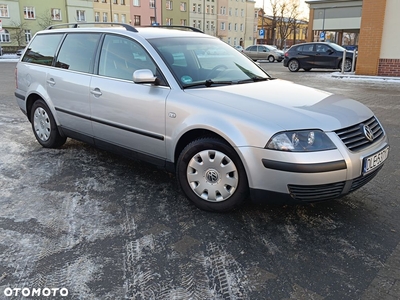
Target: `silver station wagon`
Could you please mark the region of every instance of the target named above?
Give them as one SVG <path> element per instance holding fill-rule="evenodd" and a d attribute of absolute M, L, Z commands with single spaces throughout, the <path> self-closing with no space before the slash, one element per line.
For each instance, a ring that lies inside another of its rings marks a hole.
<path fill-rule="evenodd" d="M 61 147 L 69 137 L 133 158 L 144 160 L 175 173 L 181 190 L 198 208 L 211 211 L 228 211 L 242 204 L 247 199 L 267 203 L 308 203 L 338 198 L 361 187 L 368 182 L 380 171 L 389 153 L 388 140 L 382 125 L 370 109 L 354 100 L 270 77 L 264 70 L 246 56 L 218 39 L 198 31 L 157 27 L 135 28 L 125 24 L 113 24 L 106 27 L 84 27 L 65 25 L 44 30 L 35 35 L 17 65 L 15 95 L 19 106 L 31 123 L 35 137 L 43 147 L 54 148 Z"/>

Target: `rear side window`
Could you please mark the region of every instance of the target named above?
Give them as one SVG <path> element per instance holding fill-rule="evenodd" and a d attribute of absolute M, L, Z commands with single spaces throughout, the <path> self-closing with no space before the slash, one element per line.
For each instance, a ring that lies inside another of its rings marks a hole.
<path fill-rule="evenodd" d="M 62 45 L 57 58 L 56 67 L 62 68 L 75 71 L 90 73 L 93 66 L 93 63 L 96 50 L 100 38 L 100 34 L 92 33 L 69 33 L 66 37 Z"/>
<path fill-rule="evenodd" d="M 52 64 L 56 50 L 64 34 L 43 34 L 41 35 L 36 35 L 34 39 L 29 46 L 22 60 L 23 62 L 27 62 L 44 65 L 52 65 Z"/>

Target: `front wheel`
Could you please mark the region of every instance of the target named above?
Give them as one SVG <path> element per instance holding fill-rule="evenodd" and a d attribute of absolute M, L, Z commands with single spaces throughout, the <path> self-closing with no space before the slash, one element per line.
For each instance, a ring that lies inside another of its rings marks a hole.
<path fill-rule="evenodd" d="M 347 58 L 344 63 L 344 72 L 350 72 L 352 68 L 352 60 Z M 340 69 L 342 69 L 342 61 L 340 64 Z"/>
<path fill-rule="evenodd" d="M 50 110 L 46 104 L 43 100 L 39 99 L 40 100 L 35 101 L 32 107 L 31 112 L 31 122 L 33 131 L 37 140 L 43 147 L 50 148 L 57 148 L 62 146 L 66 142 L 66 137 L 61 136 L 59 132 L 53 116 Z"/>
<path fill-rule="evenodd" d="M 207 211 L 224 212 L 232 210 L 242 204 L 247 197 L 248 191 L 248 183 L 246 173 L 243 165 L 237 153 L 227 144 L 223 140 L 215 138 L 200 138 L 188 144 L 180 154 L 177 165 L 177 175 L 178 183 L 186 196 L 192 202 L 199 208 Z"/>
<path fill-rule="evenodd" d="M 295 59 L 291 59 L 293 60 L 289 61 L 288 66 L 289 71 L 293 72 L 297 72 L 300 68 L 299 62 Z"/>
<path fill-rule="evenodd" d="M 268 58 L 268 61 L 271 63 L 273 63 L 275 60 L 274 56 L 270 55 Z"/>

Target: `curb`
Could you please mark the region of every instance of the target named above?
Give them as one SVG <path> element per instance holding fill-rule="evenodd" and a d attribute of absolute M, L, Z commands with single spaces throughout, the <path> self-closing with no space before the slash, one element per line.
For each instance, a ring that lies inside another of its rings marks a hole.
<path fill-rule="evenodd" d="M 361 75 L 357 75 L 353 72 L 351 73 L 347 73 L 335 72 L 331 74 L 332 77 L 337 78 L 355 79 L 370 80 L 374 80 L 393 81 L 400 81 L 400 77 L 396 77 L 380 76 Z"/>

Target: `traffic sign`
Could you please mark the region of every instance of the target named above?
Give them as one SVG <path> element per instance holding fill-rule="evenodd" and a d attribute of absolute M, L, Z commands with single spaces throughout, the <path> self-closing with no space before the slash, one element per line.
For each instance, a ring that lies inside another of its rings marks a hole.
<path fill-rule="evenodd" d="M 265 29 L 260 29 L 259 31 L 259 35 L 262 36 L 264 36 L 265 31 L 263 30 Z"/>
<path fill-rule="evenodd" d="M 323 40 L 325 39 L 325 33 L 323 30 L 320 34 L 320 39 Z"/>

